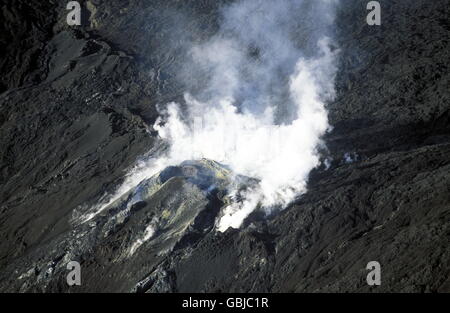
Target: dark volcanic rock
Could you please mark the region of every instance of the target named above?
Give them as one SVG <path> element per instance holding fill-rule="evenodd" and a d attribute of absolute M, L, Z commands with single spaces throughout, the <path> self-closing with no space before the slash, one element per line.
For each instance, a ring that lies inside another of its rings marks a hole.
<path fill-rule="evenodd" d="M 325 138 L 328 149 L 323 156 L 331 160 L 329 169 L 319 168 L 311 173 L 308 192 L 286 210 L 268 219 L 250 216 L 241 229 L 217 233 L 213 226 L 223 204 L 220 192 L 223 186 L 204 164 L 196 162 L 166 169 L 155 181 L 147 180 L 84 224 L 74 218 L 83 206 L 93 206 L 106 193 L 112 193 L 122 181 L 125 172 L 141 157 L 147 157 L 159 147 L 151 126 L 157 116 L 157 106 L 180 98 L 184 89 L 177 70 L 186 58 L 183 44 L 208 39 L 217 29 L 218 10 L 226 1 L 86 1 L 84 26 L 70 28 L 65 23 L 65 3 L 15 0 L 2 3 L 0 25 L 1 40 L 0 80 L 0 291 L 48 291 L 69 292 L 92 291 L 177 292 L 275 292 L 354 291 L 449 292 L 450 148 L 449 43 L 448 0 L 384 1 L 381 27 L 369 27 L 365 22 L 367 1 L 342 1 L 336 21 L 337 39 L 341 52 L 336 100 L 328 106 L 333 129 Z M 72 260 L 80 261 L 82 268 L 82 286 L 70 288 L 66 283 L 66 264 Z M 382 265 L 382 286 L 369 288 L 366 283 L 366 264 L 374 259 Z M 194 176 L 182 170 L 185 165 L 197 167 Z M 180 18 L 189 19 L 189 28 L 178 28 Z M 219 183 L 212 193 L 206 187 Z"/>
<path fill-rule="evenodd" d="M 77 212 L 84 208 L 77 208 L 71 223 L 71 230 L 58 235 L 41 244 L 40 249 L 34 250 L 5 267 L 5 272 L 11 273 L 8 278 L 2 278 L 2 285 L 9 289 L 41 291 L 49 290 L 56 291 L 65 284 L 66 264 L 72 260 L 78 260 L 84 265 L 96 260 L 102 260 L 100 264 L 92 264 L 86 267 L 87 272 L 94 271 L 84 278 L 84 284 L 90 285 L 87 290 L 118 291 L 127 291 L 134 290 L 140 292 L 150 289 L 157 291 L 175 291 L 172 279 L 167 290 L 162 287 L 165 275 L 164 262 L 174 251 L 181 250 L 185 251 L 194 245 L 207 234 L 213 232 L 216 218 L 223 203 L 222 195 L 226 193 L 225 189 L 229 183 L 228 170 L 214 162 L 203 160 L 196 162 L 184 162 L 180 167 L 171 167 L 152 177 L 141 182 L 137 187 L 123 195 L 103 208 L 96 208 L 95 212 L 89 211 Z M 106 267 L 111 275 L 108 279 L 99 280 L 96 273 Z M 146 272 L 153 273 L 142 281 L 137 280 Z M 57 279 L 61 285 L 53 286 Z M 128 265 L 134 263 L 132 271 Z M 118 290 L 118 283 L 123 285 Z"/>

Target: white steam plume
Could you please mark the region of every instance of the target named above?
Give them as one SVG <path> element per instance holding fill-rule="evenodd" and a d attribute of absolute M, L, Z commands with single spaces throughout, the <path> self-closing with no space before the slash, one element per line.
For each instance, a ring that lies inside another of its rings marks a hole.
<path fill-rule="evenodd" d="M 154 127 L 160 137 L 171 145 L 166 154 L 152 161 L 156 164 L 139 172 L 153 173 L 165 166 L 178 164 L 184 161 L 205 158 L 217 161 L 230 167 L 235 173 L 259 179 L 258 185 L 244 191 L 230 190 L 232 200 L 238 193 L 241 201 L 234 201 L 225 208 L 217 225 L 219 232 L 231 227 L 237 228 L 254 209 L 261 206 L 268 213 L 277 208 L 283 208 L 305 191 L 309 172 L 320 163 L 317 149 L 321 143 L 321 137 L 329 128 L 325 103 L 334 97 L 334 79 L 336 71 L 336 50 L 332 48 L 328 30 L 333 21 L 336 1 L 328 0 L 241 0 L 227 6 L 222 11 L 221 25 L 217 34 L 205 43 L 194 45 L 190 50 L 192 61 L 182 71 L 188 90 L 185 95 L 183 104 L 169 103 Z M 204 86 L 201 92 L 196 91 L 199 85 Z"/>
<path fill-rule="evenodd" d="M 218 229 L 222 231 L 230 227 L 239 227 L 242 222 L 259 204 L 269 210 L 276 206 L 285 206 L 297 196 L 305 191 L 307 177 L 310 171 L 320 163 L 317 148 L 321 142 L 320 138 L 326 131 L 328 127 L 327 113 L 323 101 L 330 98 L 333 93 L 332 83 L 334 68 L 334 54 L 328 49 L 328 43 L 325 38 L 319 42 L 320 56 L 312 60 L 299 59 L 289 82 L 289 90 L 292 102 L 296 105 L 297 118 L 287 124 L 275 125 L 274 107 L 268 106 L 263 114 L 256 115 L 249 111 L 238 112 L 232 97 L 225 97 L 216 103 L 198 101 L 186 94 L 185 99 L 187 107 L 186 112 L 181 112 L 179 105 L 172 103 L 168 105 L 168 115 L 163 126 L 155 125 L 160 137 L 169 142 L 171 147 L 167 156 L 168 164 L 178 164 L 185 160 L 207 158 L 228 165 L 236 173 L 260 179 L 259 187 L 246 192 L 242 203 L 234 203 L 225 209 L 225 214 L 218 224 Z"/>
<path fill-rule="evenodd" d="M 191 73 L 202 69 L 209 80 L 208 87 L 195 97 L 187 93 L 185 97 L 185 111 L 179 104 L 173 103 L 168 105 L 165 118 L 161 118 L 154 126 L 161 138 L 170 143 L 170 150 L 166 157 L 167 164 L 177 164 L 185 160 L 207 158 L 226 164 L 236 173 L 260 179 L 259 185 L 240 194 L 244 201 L 234 202 L 227 207 L 217 225 L 219 232 L 231 227 L 239 227 L 243 221 L 257 206 L 261 206 L 268 212 L 277 207 L 284 207 L 296 197 L 305 191 L 309 172 L 319 164 L 318 147 L 321 143 L 321 137 L 328 128 L 327 114 L 324 103 L 334 97 L 335 56 L 330 47 L 330 39 L 325 36 L 326 26 L 331 24 L 335 1 L 238 1 L 224 9 L 221 30 L 207 43 L 193 47 L 192 54 L 194 67 L 188 67 Z M 302 42 L 296 42 L 291 39 L 306 29 L 295 18 L 305 23 L 313 22 L 315 27 L 308 30 Z"/>

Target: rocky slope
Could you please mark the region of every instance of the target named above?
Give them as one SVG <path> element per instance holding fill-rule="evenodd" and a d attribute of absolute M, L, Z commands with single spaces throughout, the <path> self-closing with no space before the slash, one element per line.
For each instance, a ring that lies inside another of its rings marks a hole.
<path fill-rule="evenodd" d="M 159 144 L 151 127 L 157 116 L 156 106 L 181 98 L 183 86 L 177 70 L 185 60 L 184 41 L 200 41 L 211 36 L 217 28 L 217 12 L 224 1 L 88 1 L 83 5 L 85 16 L 81 27 L 68 27 L 65 22 L 65 2 L 8 0 L 1 7 L 0 109 L 0 291 L 79 292 L 83 291 L 158 292 L 285 292 L 347 291 L 449 292 L 450 144 L 449 8 L 446 0 L 383 1 L 382 26 L 370 28 L 365 22 L 367 1 L 342 1 L 336 21 L 337 42 L 341 50 L 336 100 L 328 106 L 333 129 L 325 138 L 328 149 L 323 155 L 333 161 L 329 168 L 321 167 L 311 173 L 307 194 L 281 213 L 266 220 L 253 213 L 239 230 L 214 231 L 214 224 L 224 200 L 220 187 L 209 193 L 201 182 L 207 177 L 208 186 L 226 178 L 226 169 L 210 161 L 194 161 L 168 169 L 115 202 L 84 223 L 77 219 L 80 206 L 95 204 L 101 196 L 114 190 L 137 160 L 157 150 Z M 69 287 L 66 283 L 66 264 L 71 260 L 80 261 L 82 268 L 82 286 Z M 366 283 L 366 264 L 373 260 L 380 262 L 382 269 L 382 286 L 369 288 Z M 188 19 L 189 29 L 177 27 L 176 20 Z"/>

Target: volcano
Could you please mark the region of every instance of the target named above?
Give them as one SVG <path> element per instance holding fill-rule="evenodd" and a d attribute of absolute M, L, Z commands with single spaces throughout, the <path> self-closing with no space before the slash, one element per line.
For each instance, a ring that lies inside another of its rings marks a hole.
<path fill-rule="evenodd" d="M 258 10 L 252 10 L 258 1 L 121 1 L 86 1 L 81 4 L 81 26 L 68 25 L 66 3 L 28 0 L 5 0 L 0 12 L 0 147 L 0 292 L 449 292 L 450 148 L 449 43 L 448 0 L 383 1 L 381 25 L 367 25 L 367 0 L 338 1 L 328 10 L 331 1 L 302 0 L 267 2 Z M 238 134 L 225 133 L 225 138 L 250 138 L 234 152 L 211 137 L 219 124 L 229 131 L 229 117 L 238 117 Z M 280 155 L 260 152 L 273 141 L 259 126 L 283 130 Z M 375 260 L 381 265 L 381 286 L 368 286 L 366 265 Z M 81 265 L 81 286 L 67 285 L 68 264 L 74 261 Z M 225 222 L 247 203 L 252 195 L 259 195 L 238 222 Z M 196 134 L 193 115 L 205 118 L 207 128 Z M 237 110 L 216 110 L 223 99 Z M 288 128 L 296 119 L 309 127 Z M 268 201 L 269 195 L 281 195 L 282 201 Z M 199 153 L 190 154 L 191 141 Z M 212 157 L 224 150 L 224 159 Z"/>

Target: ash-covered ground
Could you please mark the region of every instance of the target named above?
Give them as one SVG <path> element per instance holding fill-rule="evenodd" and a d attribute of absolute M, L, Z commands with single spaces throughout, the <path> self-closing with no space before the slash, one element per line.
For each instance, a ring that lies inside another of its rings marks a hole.
<path fill-rule="evenodd" d="M 331 129 L 324 137 L 325 148 L 320 151 L 324 164 L 310 171 L 306 192 L 281 212 L 268 216 L 256 211 L 249 215 L 240 228 L 217 232 L 215 225 L 227 200 L 226 188 L 231 178 L 229 168 L 213 160 L 187 160 L 143 181 L 93 216 L 82 208 L 95 206 L 105 194 L 111 194 L 123 183 L 126 173 L 141 159 L 158 150 L 160 144 L 153 126 L 158 117 L 160 107 L 173 101 L 181 103 L 189 75 L 179 71 L 188 60 L 184 43 L 206 41 L 219 30 L 221 7 L 236 1 L 115 0 L 82 2 L 82 26 L 67 26 L 65 1 L 5 0 L 1 6 L 0 31 L 0 239 L 0 292 L 23 292 L 449 292 L 450 158 L 449 6 L 446 0 L 382 1 L 382 26 L 367 26 L 367 1 L 353 0 L 341 1 L 335 17 L 335 45 L 340 50 L 335 81 L 336 97 L 326 105 Z M 82 272 L 82 286 L 67 286 L 67 266 L 70 261 L 80 262 Z M 381 263 L 381 286 L 368 286 L 366 265 L 371 261 Z M 245 187 L 256 183 L 253 178 L 242 176 L 239 182 Z M 314 29 L 314 21 L 305 19 L 303 23 Z M 297 41 L 301 42 L 307 34 L 298 33 Z"/>

